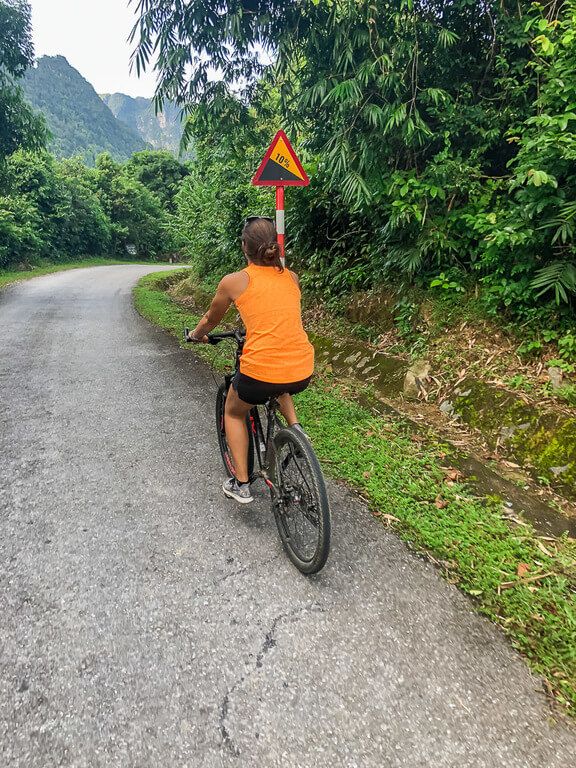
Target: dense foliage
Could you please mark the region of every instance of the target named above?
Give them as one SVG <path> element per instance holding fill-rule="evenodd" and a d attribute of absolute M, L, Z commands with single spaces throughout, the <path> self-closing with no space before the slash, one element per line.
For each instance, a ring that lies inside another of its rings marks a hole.
<path fill-rule="evenodd" d="M 80 156 L 59 161 L 45 149 L 47 134 L 43 120 L 35 116 L 24 100 L 17 83 L 33 62 L 29 3 L 24 0 L 0 0 L 0 106 L 5 105 L 0 120 L 0 268 L 12 265 L 24 265 L 42 260 L 58 261 L 90 256 L 105 256 L 146 258 L 172 252 L 174 247 L 170 223 L 175 198 L 189 169 L 167 152 L 143 151 L 136 154 L 126 145 L 130 160 L 121 165 L 105 152 L 94 157 L 95 167 L 87 167 Z M 63 89 L 71 102 L 77 96 L 79 75 L 59 56 L 37 69 L 32 77 L 47 100 L 56 99 Z M 97 130 L 98 116 L 102 111 L 113 126 L 118 123 L 90 86 L 85 83 L 88 96 L 85 117 L 94 121 L 93 131 Z M 145 146 L 126 130 L 127 140 L 137 147 Z M 69 128 L 73 132 L 76 128 L 73 120 Z M 8 102 L 12 111 L 5 111 Z M 76 104 L 78 114 L 83 110 Z"/>
<path fill-rule="evenodd" d="M 289 195 L 292 257 L 308 267 L 310 283 L 333 294 L 386 282 L 396 288 L 439 286 L 478 291 L 489 311 L 530 319 L 539 313 L 549 322 L 573 315 L 576 278 L 574 219 L 576 212 L 576 1 L 543 5 L 519 0 L 297 0 L 265 2 L 138 0 L 140 20 L 134 31 L 136 66 L 146 67 L 155 46 L 158 51 L 159 99 L 174 99 L 191 113 L 188 129 L 200 142 L 194 189 L 189 183 L 180 195 L 182 219 L 195 220 L 193 247 L 206 267 L 226 269 L 238 229 L 225 230 L 218 224 L 228 209 L 245 211 L 248 179 L 278 124 L 287 126 L 314 174 L 310 189 Z M 221 186 L 229 169 L 228 186 Z"/>
<path fill-rule="evenodd" d="M 136 156 L 128 163 L 118 164 L 107 153 L 97 157 L 95 169 L 87 167 L 80 158 L 58 161 L 49 153 L 18 150 L 7 159 L 0 185 L 0 267 L 48 259 L 54 261 L 101 255 L 148 258 L 171 252 L 174 246 L 170 231 L 167 203 L 175 194 L 176 177 L 183 178 L 188 171 L 170 156 L 160 153 L 147 152 Z M 151 163 L 159 172 L 149 184 L 145 173 Z M 164 188 L 157 179 L 166 181 Z"/>

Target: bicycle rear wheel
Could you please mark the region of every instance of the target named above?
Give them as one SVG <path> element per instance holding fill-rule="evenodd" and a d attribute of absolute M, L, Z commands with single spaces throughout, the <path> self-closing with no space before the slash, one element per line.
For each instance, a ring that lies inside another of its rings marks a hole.
<path fill-rule="evenodd" d="M 299 432 L 291 428 L 286 428 L 278 431 L 274 438 L 274 479 L 278 494 L 273 500 L 273 509 L 280 537 L 290 560 L 302 573 L 309 574 L 317 573 L 325 564 L 329 554 L 331 534 L 331 516 L 324 478 L 317 458 L 309 441 Z"/>
<path fill-rule="evenodd" d="M 216 422 L 218 442 L 225 470 L 229 477 L 235 477 L 235 472 L 234 461 L 226 439 L 225 426 L 225 405 L 228 388 L 224 382 L 218 389 L 216 401 Z M 251 483 L 255 479 L 254 472 L 254 438 L 252 432 L 251 423 L 248 415 L 246 420 L 249 439 L 248 448 L 248 474 Z"/>

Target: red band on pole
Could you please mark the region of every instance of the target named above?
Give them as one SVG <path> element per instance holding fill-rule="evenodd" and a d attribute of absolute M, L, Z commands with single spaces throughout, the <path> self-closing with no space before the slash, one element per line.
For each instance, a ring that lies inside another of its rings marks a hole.
<path fill-rule="evenodd" d="M 280 246 L 282 260 L 284 260 L 285 256 L 285 229 L 284 216 L 285 218 L 284 209 L 284 187 L 280 186 L 276 186 L 276 221 L 277 239 Z"/>

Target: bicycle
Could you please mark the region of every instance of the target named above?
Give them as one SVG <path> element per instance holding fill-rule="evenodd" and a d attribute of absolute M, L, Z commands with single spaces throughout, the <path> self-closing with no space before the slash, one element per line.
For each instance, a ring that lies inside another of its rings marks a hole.
<path fill-rule="evenodd" d="M 331 534 L 331 516 L 325 482 L 319 462 L 308 438 L 301 430 L 283 425 L 278 415 L 279 403 L 272 397 L 264 406 L 254 406 L 246 417 L 249 437 L 248 468 L 250 482 L 262 478 L 270 491 L 272 509 L 282 543 L 291 562 L 303 573 L 308 575 L 319 572 L 325 564 L 329 554 Z M 218 390 L 216 400 L 216 421 L 218 441 L 225 469 L 229 477 L 235 476 L 233 458 L 226 440 L 224 413 L 227 393 L 239 366 L 245 338 L 242 332 L 236 331 L 208 334 L 209 343 L 215 345 L 227 339 L 235 340 L 236 344 L 234 371 L 226 375 Z M 188 329 L 184 329 L 184 338 L 188 340 Z"/>

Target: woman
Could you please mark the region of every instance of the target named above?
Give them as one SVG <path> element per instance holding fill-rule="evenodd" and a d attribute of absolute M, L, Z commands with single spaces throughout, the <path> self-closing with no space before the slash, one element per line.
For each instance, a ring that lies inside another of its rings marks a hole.
<path fill-rule="evenodd" d="M 291 395 L 301 392 L 309 385 L 314 365 L 314 351 L 302 326 L 299 282 L 296 274 L 283 267 L 273 219 L 264 217 L 248 217 L 242 232 L 242 249 L 248 264 L 244 270 L 227 275 L 222 279 L 209 309 L 189 337 L 193 342 L 207 342 L 207 334 L 219 324 L 232 302 L 236 305 L 246 330 L 246 339 L 238 372 L 233 381 L 226 400 L 225 415 L 226 438 L 234 459 L 237 477 L 226 480 L 222 487 L 225 495 L 243 504 L 253 501 L 250 489 L 247 464 L 248 438 L 246 415 L 253 405 L 265 403 L 272 396 L 277 398 L 281 411 L 289 426 L 299 427 Z"/>

